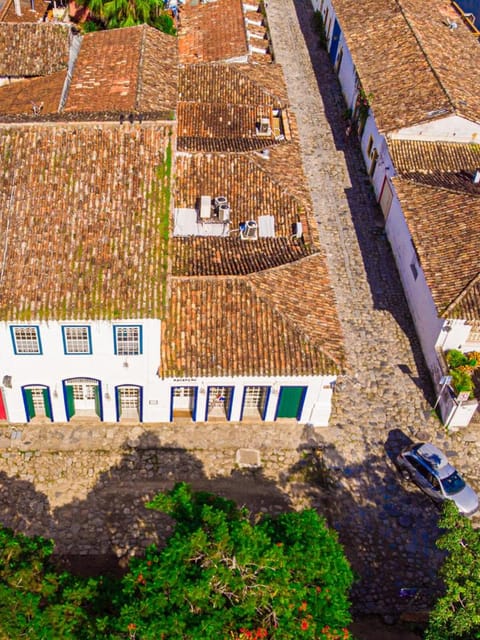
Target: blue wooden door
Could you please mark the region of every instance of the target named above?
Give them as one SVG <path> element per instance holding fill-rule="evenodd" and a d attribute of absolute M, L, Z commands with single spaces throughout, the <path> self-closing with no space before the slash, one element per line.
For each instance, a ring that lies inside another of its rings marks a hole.
<path fill-rule="evenodd" d="M 335 19 L 332 36 L 329 55 L 332 63 L 335 63 L 336 58 L 337 54 L 340 36 L 340 27 L 338 21 Z"/>

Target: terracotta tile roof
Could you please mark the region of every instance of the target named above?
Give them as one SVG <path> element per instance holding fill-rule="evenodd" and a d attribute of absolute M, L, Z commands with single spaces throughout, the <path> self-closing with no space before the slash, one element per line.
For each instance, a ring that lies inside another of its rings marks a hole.
<path fill-rule="evenodd" d="M 272 120 L 272 111 L 270 107 L 214 104 L 179 103 L 177 115 L 178 119 L 178 149 L 192 151 L 235 151 L 239 152 L 257 149 L 260 150 L 275 143 L 275 136 L 272 129 L 270 134 L 261 137 L 256 134 L 256 126 L 262 116 Z"/>
<path fill-rule="evenodd" d="M 269 105 L 273 107 L 282 108 L 288 104 L 288 99 L 286 87 L 281 67 L 275 64 L 258 68 L 258 65 L 236 64 L 193 64 L 180 67 L 179 76 L 179 101 L 202 103 L 212 103 L 230 105 Z"/>
<path fill-rule="evenodd" d="M 281 175 L 276 173 L 274 161 L 272 157 L 262 165 L 258 163 L 252 154 L 191 154 L 177 156 L 176 179 L 174 194 L 175 208 L 195 208 L 200 195 L 209 195 L 213 198 L 222 195 L 226 197 L 231 207 L 230 215 L 231 229 L 238 229 L 239 224 L 248 220 L 257 220 L 260 215 L 273 215 L 275 219 L 275 232 L 277 237 L 291 237 L 293 225 L 298 219 L 302 222 L 305 240 L 309 244 L 317 242 L 316 228 L 311 220 L 309 200 L 302 200 L 288 192 Z M 290 163 L 295 165 L 295 158 L 290 147 Z"/>
<path fill-rule="evenodd" d="M 176 108 L 178 79 L 177 66 L 178 60 L 177 39 L 146 25 L 141 26 L 97 32 L 84 36 L 76 63 L 64 112 L 90 113 L 119 112 L 163 113 L 172 111 Z"/>
<path fill-rule="evenodd" d="M 399 175 L 419 183 L 480 195 L 480 185 L 474 184 L 472 179 L 476 169 L 480 167 L 480 145 L 456 143 L 426 142 L 415 140 L 389 140 L 388 144 L 393 162 Z"/>
<path fill-rule="evenodd" d="M 181 68 L 179 84 L 178 129 L 178 149 L 190 151 L 226 151 L 239 152 L 264 148 L 286 137 L 291 138 L 287 105 L 287 93 L 281 69 L 275 64 L 270 68 L 263 65 L 259 70 L 253 65 L 221 64 L 198 64 Z M 256 131 L 261 117 L 267 117 L 271 125 L 271 134 L 259 136 Z M 282 110 L 281 120 L 274 117 L 274 109 Z"/>
<path fill-rule="evenodd" d="M 335 10 L 351 51 L 360 80 L 366 93 L 373 94 L 371 105 L 378 127 L 384 131 L 393 130 L 439 117 L 454 112 L 476 121 L 480 120 L 480 86 L 477 75 L 480 53 L 478 43 L 468 28 L 460 19 L 447 0 L 431 0 L 420 5 L 412 0 L 366 0 L 360 4 L 355 0 L 335 0 Z M 447 28 L 447 18 L 458 21 L 458 28 L 453 30 Z"/>
<path fill-rule="evenodd" d="M 235 59 L 248 56 L 248 50 L 242 4 L 242 0 L 216 0 L 218 1 L 204 4 L 189 2 L 181 9 L 181 26 L 179 30 L 179 51 L 181 63 L 210 62 Z"/>
<path fill-rule="evenodd" d="M 0 76 L 5 76 L 21 78 L 46 75 L 66 68 L 68 63 L 70 38 L 70 28 L 64 25 L 50 24 L 14 24 L 0 23 Z"/>
<path fill-rule="evenodd" d="M 4 119 L 2 115 L 7 115 L 25 114 L 30 119 L 35 119 L 35 114 L 34 109 L 40 109 L 39 115 L 43 116 L 57 113 L 67 72 L 66 69 L 44 77 L 35 78 L 16 82 L 4 86 L 0 86 L 0 119 Z"/>
<path fill-rule="evenodd" d="M 268 238 L 259 238 L 255 241 L 249 242 L 233 236 L 222 238 L 196 237 L 178 237 L 172 238 L 169 252 L 172 265 L 172 276 L 208 276 L 245 275 L 272 268 L 298 260 L 312 253 L 311 247 L 294 239 L 282 237 Z"/>
<path fill-rule="evenodd" d="M 480 328 L 480 272 L 475 279 L 471 282 L 446 311 L 445 315 L 449 317 L 464 319 L 478 331 Z"/>
<path fill-rule="evenodd" d="M 428 142 L 416 140 L 388 139 L 389 150 L 397 172 L 402 175 L 418 172 L 423 172 L 427 174 L 434 172 L 441 172 L 446 173 L 466 171 L 472 171 L 480 166 L 480 144 L 473 144 L 438 142 Z"/>
<path fill-rule="evenodd" d="M 274 308 L 301 330 L 307 340 L 320 347 L 325 354 L 338 364 L 343 363 L 345 357 L 343 335 L 336 309 L 336 304 L 325 260 L 322 254 L 318 253 L 305 259 L 274 269 L 257 273 L 251 277 L 252 284 L 259 295 L 270 302 Z"/>
<path fill-rule="evenodd" d="M 218 278 L 172 279 L 168 317 L 162 325 L 162 364 L 159 372 L 160 376 L 242 376 L 250 375 L 271 376 L 332 374 L 341 371 L 344 354 L 340 327 L 333 308 L 331 317 L 325 317 L 313 292 L 317 292 L 323 302 L 332 303 L 331 291 L 328 285 L 323 285 L 317 270 L 324 263 L 320 257 L 314 256 L 297 263 L 268 272 L 264 281 L 244 278 Z M 301 281 L 305 283 L 304 261 L 312 261 L 311 273 L 307 268 L 312 307 L 308 308 L 302 301 L 304 287 L 295 286 L 296 279 L 301 272 Z M 307 323 L 299 311 L 291 315 L 296 300 L 307 312 Z M 315 324 L 315 332 L 309 333 Z"/>
<path fill-rule="evenodd" d="M 0 319 L 6 320 L 136 318 L 161 317 L 163 308 L 162 297 L 166 265 L 169 190 L 165 156 L 171 138 L 169 126 L 145 124 L 141 126 L 120 125 L 43 125 L 2 128 L 0 142 L 3 172 L 0 184 L 0 230 L 2 261 L 0 272 Z"/>
<path fill-rule="evenodd" d="M 480 188 L 471 184 L 476 152 L 472 145 L 463 145 L 394 141 L 391 147 L 392 153 L 399 176 L 393 180 L 423 271 L 439 314 L 454 313 L 455 302 L 468 288 L 479 272 L 478 260 L 471 258 L 480 252 Z M 480 308 L 480 298 L 477 303 L 477 315 Z"/>

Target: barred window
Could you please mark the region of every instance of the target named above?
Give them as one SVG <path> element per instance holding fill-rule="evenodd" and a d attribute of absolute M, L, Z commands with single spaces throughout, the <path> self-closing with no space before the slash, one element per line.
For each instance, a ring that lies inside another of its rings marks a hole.
<path fill-rule="evenodd" d="M 38 327 L 12 327 L 12 333 L 14 345 L 15 354 L 41 354 L 41 348 Z"/>
<path fill-rule="evenodd" d="M 122 356 L 137 355 L 141 354 L 142 350 L 141 339 L 141 327 L 137 326 L 118 326 L 114 328 L 115 342 L 115 353 Z"/>
<path fill-rule="evenodd" d="M 64 344 L 65 354 L 91 354 L 90 333 L 89 327 L 84 327 L 63 327 Z"/>

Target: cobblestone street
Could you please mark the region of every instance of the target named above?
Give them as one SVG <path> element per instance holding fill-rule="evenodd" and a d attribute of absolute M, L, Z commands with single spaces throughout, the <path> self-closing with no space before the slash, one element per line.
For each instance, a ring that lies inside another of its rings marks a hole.
<path fill-rule="evenodd" d="M 340 478 L 323 504 L 346 547 L 353 565 L 361 577 L 354 591 L 355 610 L 363 613 L 378 612 L 389 615 L 430 604 L 438 586 L 435 576 L 441 557 L 435 547 L 437 512 L 428 500 L 410 487 L 403 487 L 389 458 L 412 439 L 429 439 L 447 451 L 452 459 L 478 488 L 479 470 L 476 457 L 468 454 L 479 440 L 475 430 L 447 436 L 437 419 L 431 415 L 432 390 L 388 243 L 376 230 L 382 216 L 373 196 L 356 137 L 345 135 L 344 101 L 327 53 L 320 48 L 318 35 L 313 30 L 313 11 L 309 0 L 277 0 L 268 4 L 268 18 L 276 59 L 284 69 L 290 100 L 297 117 L 302 146 L 304 167 L 309 181 L 320 234 L 327 258 L 345 335 L 350 369 L 349 375 L 340 386 L 331 427 L 320 434 L 326 444 L 327 467 L 338 467 Z M 415 603 L 401 602 L 399 589 L 406 586 L 418 589 Z"/>

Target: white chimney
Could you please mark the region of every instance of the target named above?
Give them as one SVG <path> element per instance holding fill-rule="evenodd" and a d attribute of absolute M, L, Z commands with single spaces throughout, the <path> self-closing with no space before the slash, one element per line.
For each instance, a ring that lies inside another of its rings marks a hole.
<path fill-rule="evenodd" d="M 15 13 L 17 16 L 21 16 L 22 15 L 20 3 L 20 0 L 14 0 L 14 5 Z"/>

